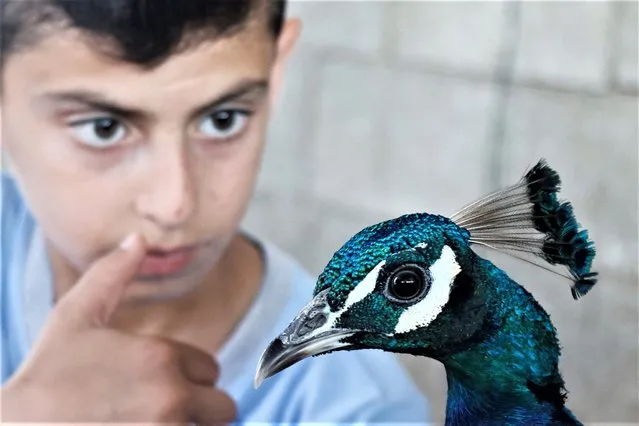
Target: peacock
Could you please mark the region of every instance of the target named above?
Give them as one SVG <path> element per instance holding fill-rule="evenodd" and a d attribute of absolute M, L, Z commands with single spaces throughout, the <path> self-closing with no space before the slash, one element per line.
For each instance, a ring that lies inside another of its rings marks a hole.
<path fill-rule="evenodd" d="M 474 253 L 472 245 L 483 246 L 506 253 L 569 279 L 572 297 L 576 300 L 588 293 L 597 282 L 597 273 L 590 270 L 596 251 L 587 231 L 577 222 L 571 202 L 558 200 L 561 181 L 557 172 L 542 158 L 515 184 L 479 199 L 449 217 L 425 213 L 408 214 L 364 228 L 347 241 L 333 256 L 318 278 L 312 299 L 263 353 L 256 372 L 255 385 L 306 358 L 342 350 L 372 349 L 429 357 L 443 363 L 447 379 L 446 425 L 582 425 L 566 406 L 567 390 L 558 366 L 560 350 L 557 334 L 548 314 L 529 292 L 494 264 Z"/>

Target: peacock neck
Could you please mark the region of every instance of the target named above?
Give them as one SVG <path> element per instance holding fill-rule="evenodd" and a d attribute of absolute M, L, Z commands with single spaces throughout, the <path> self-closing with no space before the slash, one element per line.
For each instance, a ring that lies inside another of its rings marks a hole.
<path fill-rule="evenodd" d="M 509 280 L 495 286 L 495 294 L 490 299 L 490 317 L 487 322 L 490 331 L 486 331 L 486 338 L 463 350 L 441 359 L 447 371 L 448 393 L 446 425 L 457 425 L 574 424 L 563 407 L 563 381 L 558 369 L 559 348 L 554 328 L 547 314 L 528 292 Z"/>
<path fill-rule="evenodd" d="M 446 426 L 475 425 L 507 425 L 536 424 L 534 425 L 552 424 L 552 421 L 563 408 L 552 401 L 552 396 L 544 400 L 546 394 L 551 394 L 560 389 L 561 377 L 558 375 L 548 380 L 556 383 L 555 387 L 546 385 L 535 387 L 534 381 L 523 377 L 514 375 L 510 380 L 502 380 L 511 370 L 505 368 L 500 371 L 501 380 L 488 373 L 480 374 L 472 374 L 446 365 L 448 388 L 448 394 L 446 412 Z M 486 363 L 486 371 L 496 368 Z M 490 385 L 498 381 L 499 385 L 495 387 Z M 482 368 L 481 363 L 476 363 L 477 367 Z"/>

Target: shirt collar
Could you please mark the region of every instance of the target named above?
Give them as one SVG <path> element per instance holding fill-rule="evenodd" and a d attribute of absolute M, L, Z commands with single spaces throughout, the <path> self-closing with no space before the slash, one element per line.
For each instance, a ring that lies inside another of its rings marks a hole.
<path fill-rule="evenodd" d="M 24 350 L 29 351 L 33 346 L 49 315 L 53 307 L 53 296 L 51 270 L 48 260 L 43 236 L 39 227 L 35 227 L 28 250 L 25 265 L 25 270 L 21 301 L 24 318 L 25 334 L 27 348 Z"/>

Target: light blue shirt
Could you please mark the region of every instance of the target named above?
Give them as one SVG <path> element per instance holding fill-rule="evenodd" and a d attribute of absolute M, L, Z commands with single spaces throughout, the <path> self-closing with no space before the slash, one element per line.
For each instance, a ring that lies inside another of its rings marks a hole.
<path fill-rule="evenodd" d="M 253 389 L 253 377 L 261 353 L 272 339 L 282 331 L 311 297 L 315 281 L 292 258 L 269 242 L 261 242 L 266 268 L 262 286 L 257 299 L 232 336 L 216 356 L 221 368 L 220 388 L 228 392 L 237 403 L 240 423 L 276 423 L 280 424 L 319 423 L 345 424 L 362 423 L 429 423 L 429 412 L 426 400 L 393 355 L 380 351 L 366 350 L 340 352 L 304 360 L 264 382 L 258 390 Z M 0 273 L 2 346 L 1 359 L 3 383 L 13 374 L 29 352 L 53 306 L 51 278 L 41 234 L 13 179 L 3 175 L 1 201 L 2 212 Z"/>

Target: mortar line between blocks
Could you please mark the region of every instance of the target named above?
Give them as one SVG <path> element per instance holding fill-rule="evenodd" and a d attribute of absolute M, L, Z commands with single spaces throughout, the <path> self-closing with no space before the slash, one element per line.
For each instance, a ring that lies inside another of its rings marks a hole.
<path fill-rule="evenodd" d="M 520 33 L 520 1 L 504 4 L 504 20 L 502 24 L 501 44 L 500 49 L 495 65 L 493 77 L 497 92 L 489 125 L 487 146 L 488 150 L 487 154 L 488 174 L 486 185 L 489 191 L 499 187 L 501 183 L 506 145 L 505 137 L 508 106 L 510 102 L 515 70 L 515 64 Z"/>

